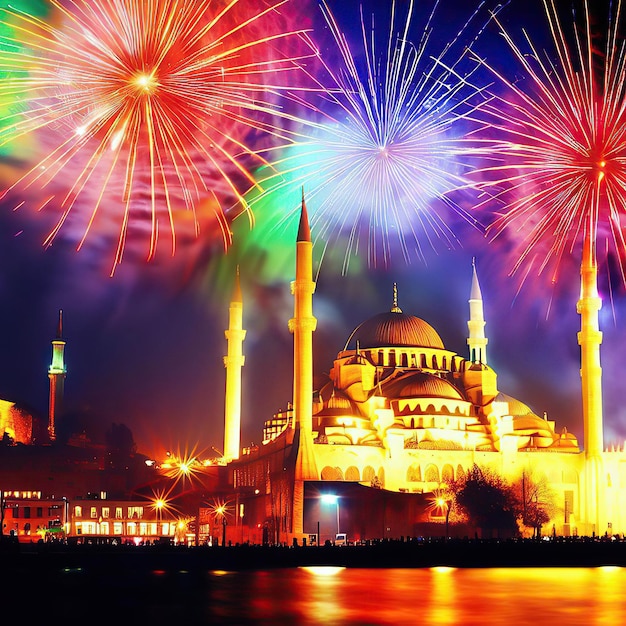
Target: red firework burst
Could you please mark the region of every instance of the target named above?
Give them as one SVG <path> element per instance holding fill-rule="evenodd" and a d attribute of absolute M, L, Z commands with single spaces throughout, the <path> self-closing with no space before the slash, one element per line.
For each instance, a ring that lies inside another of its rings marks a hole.
<path fill-rule="evenodd" d="M 174 254 L 178 224 L 197 237 L 201 226 L 220 233 L 226 247 L 231 238 L 225 212 L 243 201 L 241 193 L 254 182 L 248 172 L 264 162 L 259 152 L 283 133 L 283 126 L 289 117 L 282 102 L 287 81 L 293 89 L 302 58 L 310 54 L 300 29 L 291 26 L 299 16 L 287 6 L 292 0 L 192 0 L 50 0 L 55 13 L 46 21 L 12 9 L 4 9 L 13 33 L 0 39 L 0 69 L 7 73 L 0 84 L 0 102 L 13 101 L 19 104 L 1 119 L 0 145 L 13 144 L 31 135 L 38 139 L 38 154 L 7 191 L 15 195 L 17 207 L 36 194 L 36 209 L 58 210 L 56 222 L 45 243 L 50 243 L 62 228 L 76 229 L 79 249 L 91 231 L 117 240 L 113 269 L 121 262 L 128 236 L 149 229 L 148 260 L 155 256 L 158 238 L 168 233 Z"/>
<path fill-rule="evenodd" d="M 626 281 L 624 266 L 626 250 L 622 224 L 626 197 L 626 49 L 618 37 L 622 23 L 621 3 L 611 17 L 602 50 L 597 49 L 588 5 L 585 0 L 581 28 L 566 29 L 558 14 L 554 0 L 543 0 L 554 49 L 552 53 L 539 51 L 527 35 L 525 47 L 518 46 L 503 28 L 502 33 L 525 75 L 524 80 L 514 83 L 483 59 L 502 90 L 480 109 L 487 133 L 486 144 L 491 161 L 475 173 L 483 178 L 478 185 L 489 196 L 481 207 L 500 207 L 489 229 L 497 236 L 506 230 L 519 246 L 513 271 L 525 264 L 539 263 L 539 273 L 552 266 L 552 280 L 556 282 L 564 255 L 572 252 L 585 240 L 593 258 L 598 239 L 602 238 L 618 259 L 622 280 Z"/>

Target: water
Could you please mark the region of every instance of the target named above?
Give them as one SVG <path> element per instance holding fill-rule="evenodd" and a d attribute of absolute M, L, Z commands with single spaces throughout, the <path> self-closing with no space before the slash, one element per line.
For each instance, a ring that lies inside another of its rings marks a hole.
<path fill-rule="evenodd" d="M 136 575 L 131 571 L 108 574 L 105 580 L 78 570 L 62 571 L 56 587 L 56 617 L 64 616 L 71 624 L 78 614 L 89 624 L 96 617 L 115 619 L 116 623 L 171 624 L 175 621 L 197 624 L 296 626 L 434 625 L 495 626 L 541 625 L 562 626 L 620 624 L 626 622 L 626 568 L 612 567 L 584 568 L 471 568 L 378 569 L 314 567 L 232 572 L 211 571 L 203 572 L 154 570 Z"/>

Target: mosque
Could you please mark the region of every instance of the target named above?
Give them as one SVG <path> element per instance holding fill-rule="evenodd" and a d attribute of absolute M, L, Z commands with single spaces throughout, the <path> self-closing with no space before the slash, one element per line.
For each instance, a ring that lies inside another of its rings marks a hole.
<path fill-rule="evenodd" d="M 447 348 L 431 324 L 402 310 L 395 285 L 388 309 L 369 318 L 354 329 L 336 358 L 324 384 L 313 390 L 313 336 L 317 323 L 312 311 L 314 293 L 312 243 L 306 205 L 303 197 L 296 247 L 296 276 L 291 285 L 295 312 L 288 326 L 294 338 L 293 403 L 265 423 L 262 444 L 254 449 L 240 449 L 241 375 L 244 362 L 243 302 L 238 276 L 230 307 L 227 337 L 224 456 L 228 461 L 230 500 L 235 503 L 235 537 L 256 541 L 261 538 L 285 543 L 320 536 L 320 520 L 328 526 L 328 515 L 336 513 L 336 531 L 348 532 L 353 538 L 414 535 L 417 521 L 424 518 L 424 505 L 450 481 L 463 476 L 474 464 L 489 468 L 511 482 L 525 473 L 548 481 L 557 511 L 549 523 L 550 531 L 560 535 L 623 534 L 626 528 L 626 452 L 603 447 L 600 348 L 602 336 L 598 326 L 597 270 L 592 246 L 586 244 L 581 273 L 581 296 L 576 308 L 581 316 L 580 333 L 584 443 L 546 417 L 535 414 L 527 405 L 499 390 L 497 374 L 488 364 L 483 300 L 475 265 L 470 282 L 467 356 Z"/>
<path fill-rule="evenodd" d="M 313 337 L 317 323 L 312 311 L 314 294 L 312 242 L 306 205 L 303 197 L 296 246 L 295 280 L 291 284 L 295 310 L 288 326 L 294 338 L 293 397 L 287 408 L 265 422 L 260 446 L 241 448 L 242 369 L 245 365 L 244 303 L 237 275 L 229 309 L 226 357 L 224 453 L 215 497 L 221 498 L 221 520 L 203 506 L 198 512 L 198 540 L 221 532 L 232 541 L 281 543 L 332 538 L 344 532 L 353 540 L 418 535 L 421 523 L 443 522 L 442 509 L 431 505 L 449 482 L 461 478 L 475 465 L 490 469 L 511 483 L 525 474 L 548 482 L 555 505 L 548 527 L 558 535 L 626 534 L 626 449 L 604 448 L 600 348 L 602 340 L 598 317 L 601 304 L 597 289 L 597 270 L 594 247 L 586 239 L 581 268 L 581 290 L 577 310 L 581 317 L 580 344 L 583 441 L 498 388 L 497 373 L 488 365 L 486 323 L 476 266 L 468 279 L 469 301 L 467 346 L 465 356 L 445 346 L 435 328 L 425 321 L 402 310 L 395 284 L 385 309 L 359 324 L 348 336 L 323 384 L 314 390 Z M 0 435 L 25 444 L 56 439 L 66 374 L 61 311 L 56 336 L 53 341 L 47 433 L 37 435 L 33 416 L 13 403 L 0 400 Z"/>

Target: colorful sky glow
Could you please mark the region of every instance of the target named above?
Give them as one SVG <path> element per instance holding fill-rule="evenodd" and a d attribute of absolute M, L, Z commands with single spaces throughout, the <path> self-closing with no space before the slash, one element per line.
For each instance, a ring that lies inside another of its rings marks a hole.
<path fill-rule="evenodd" d="M 484 297 L 489 362 L 498 373 L 499 388 L 582 437 L 576 302 L 579 291 L 581 217 L 595 210 L 601 277 L 605 429 L 606 444 L 626 440 L 626 415 L 617 371 L 626 347 L 622 225 L 626 175 L 623 21 L 607 23 L 608 3 L 595 1 L 586 32 L 582 0 L 558 1 L 552 34 L 542 0 L 512 0 L 508 2 L 330 0 L 149 1 L 127 0 L 11 2 L 0 2 L 0 192 L 0 291 L 4 357 L 0 362 L 0 396 L 46 414 L 51 342 L 59 309 L 64 311 L 67 368 L 66 407 L 78 426 L 97 431 L 116 421 L 130 427 L 142 452 L 161 455 L 165 449 L 222 449 L 225 329 L 236 266 L 240 267 L 244 301 L 245 353 L 242 445 L 260 441 L 262 422 L 290 401 L 293 343 L 286 324 L 294 309 L 288 283 L 293 279 L 297 208 L 304 188 L 311 218 L 317 264 L 315 370 L 326 373 L 356 324 L 391 307 L 393 282 L 398 284 L 400 308 L 433 324 L 449 349 L 465 354 L 471 265 L 475 257 Z M 572 35 L 573 18 L 579 26 L 579 49 Z"/>

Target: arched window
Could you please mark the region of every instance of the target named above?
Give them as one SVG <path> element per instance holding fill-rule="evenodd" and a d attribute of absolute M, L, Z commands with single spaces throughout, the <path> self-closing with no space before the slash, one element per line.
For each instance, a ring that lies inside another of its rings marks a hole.
<path fill-rule="evenodd" d="M 407 471 L 407 482 L 422 482 L 421 469 L 419 464 L 412 464 Z"/>
<path fill-rule="evenodd" d="M 433 482 L 440 483 L 439 476 L 439 470 L 435 465 L 431 464 L 425 468 L 424 478 L 425 482 Z"/>
<path fill-rule="evenodd" d="M 449 464 L 445 464 L 442 469 L 442 482 L 450 482 L 454 481 L 454 472 L 453 467 Z"/>
<path fill-rule="evenodd" d="M 378 476 L 377 476 L 380 487 L 384 487 L 385 483 L 385 472 L 383 467 L 380 467 L 378 471 Z"/>
<path fill-rule="evenodd" d="M 343 474 L 340 468 L 327 466 L 322 469 L 321 476 L 321 480 L 334 481 L 343 481 Z"/>
<path fill-rule="evenodd" d="M 375 472 L 373 468 L 374 467 L 367 465 L 363 470 L 363 481 L 366 482 L 371 482 L 375 477 Z"/>
<path fill-rule="evenodd" d="M 351 466 L 347 468 L 345 476 L 345 480 L 348 481 L 352 481 L 357 482 L 360 480 L 360 476 L 358 468 L 354 466 Z"/>

